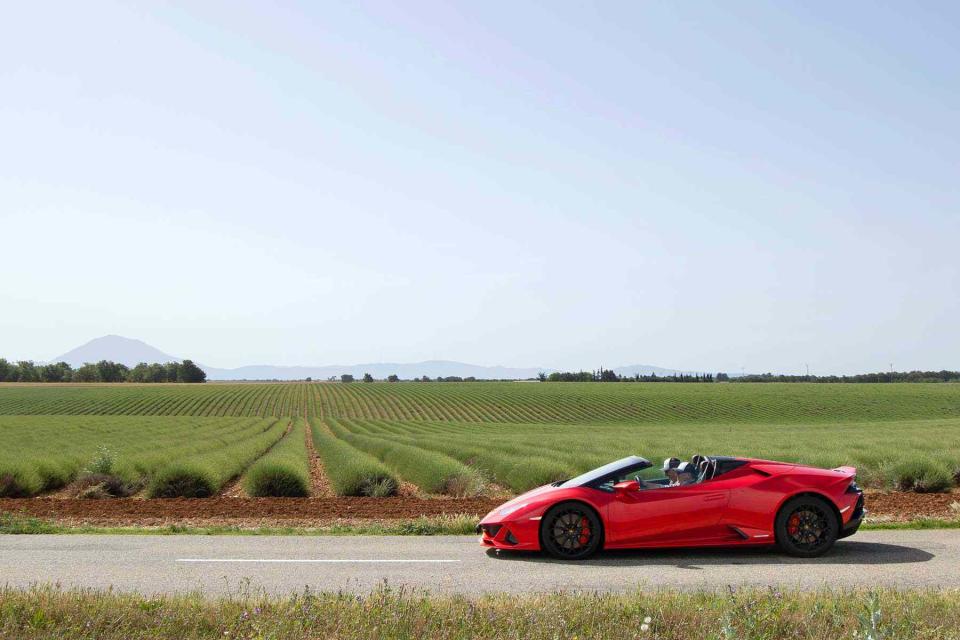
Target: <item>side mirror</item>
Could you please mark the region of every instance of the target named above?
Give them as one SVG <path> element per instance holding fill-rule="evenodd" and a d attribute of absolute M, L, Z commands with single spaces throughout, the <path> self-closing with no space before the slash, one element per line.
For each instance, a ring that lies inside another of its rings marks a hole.
<path fill-rule="evenodd" d="M 637 480 L 629 480 L 621 482 L 615 484 L 613 488 L 618 495 L 621 495 L 633 492 L 639 491 L 640 485 Z"/>

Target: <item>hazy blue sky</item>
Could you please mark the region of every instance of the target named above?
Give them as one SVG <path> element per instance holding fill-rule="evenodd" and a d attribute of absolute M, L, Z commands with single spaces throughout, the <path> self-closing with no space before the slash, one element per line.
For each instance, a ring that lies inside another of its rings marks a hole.
<path fill-rule="evenodd" d="M 295 3 L 231 2 L 23 2 L 5 6 L 0 27 L 0 355 L 45 359 L 107 332 L 140 338 L 168 352 L 217 366 L 451 359 L 494 364 L 573 368 L 643 363 L 688 369 L 838 372 L 960 366 L 960 2 L 635 2 Z"/>

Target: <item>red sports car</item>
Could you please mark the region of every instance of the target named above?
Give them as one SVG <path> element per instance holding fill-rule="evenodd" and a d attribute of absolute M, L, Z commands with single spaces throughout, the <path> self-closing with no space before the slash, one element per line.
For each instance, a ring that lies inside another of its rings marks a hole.
<path fill-rule="evenodd" d="M 777 545 L 788 554 L 812 558 L 828 551 L 837 539 L 855 534 L 865 514 L 862 490 L 856 485 L 853 466 L 829 470 L 788 463 L 753 459 L 699 455 L 681 466 L 690 470 L 686 484 L 672 483 L 642 457 L 630 456 L 570 479 L 531 490 L 491 511 L 478 526 L 482 546 L 505 550 L 542 550 L 562 559 L 584 559 L 600 549 Z"/>

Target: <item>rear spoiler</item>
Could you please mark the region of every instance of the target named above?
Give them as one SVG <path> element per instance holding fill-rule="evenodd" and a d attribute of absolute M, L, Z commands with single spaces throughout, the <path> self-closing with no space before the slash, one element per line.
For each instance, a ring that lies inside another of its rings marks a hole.
<path fill-rule="evenodd" d="M 856 474 L 856 468 L 851 466 L 842 466 L 837 468 L 833 469 L 833 471 L 841 473 L 851 478 L 853 478 Z"/>

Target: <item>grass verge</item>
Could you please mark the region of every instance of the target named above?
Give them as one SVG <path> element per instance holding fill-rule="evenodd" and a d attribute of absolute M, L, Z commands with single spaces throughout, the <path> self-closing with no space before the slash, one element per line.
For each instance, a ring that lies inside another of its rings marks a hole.
<path fill-rule="evenodd" d="M 335 522 L 315 527 L 258 527 L 254 528 L 225 525 L 197 526 L 171 525 L 160 527 L 136 527 L 126 526 L 118 527 L 62 523 L 31 517 L 8 513 L 0 515 L 0 534 L 102 534 L 127 535 L 330 535 L 472 535 L 479 518 L 472 515 L 423 516 L 407 520 L 364 520 Z"/>
<path fill-rule="evenodd" d="M 866 522 L 862 525 L 860 530 L 909 530 L 932 529 L 951 529 L 960 528 L 960 518 L 920 518 L 907 521 L 894 521 Z"/>
<path fill-rule="evenodd" d="M 81 639 L 92 638 L 345 638 L 488 638 L 492 639 L 603 638 L 607 639 L 774 638 L 960 638 L 960 590 L 901 591 L 897 590 L 794 592 L 766 590 L 636 593 L 617 595 L 553 594 L 547 595 L 495 595 L 472 598 L 432 595 L 384 586 L 367 595 L 303 592 L 279 599 L 245 592 L 215 600 L 196 595 L 158 597 L 89 590 L 63 590 L 45 585 L 22 590 L 7 588 L 0 590 L 0 637 Z"/>

